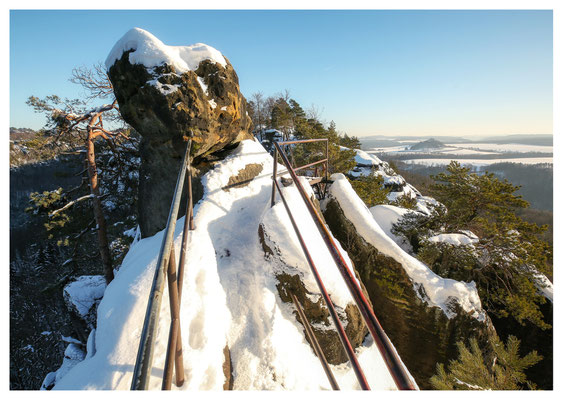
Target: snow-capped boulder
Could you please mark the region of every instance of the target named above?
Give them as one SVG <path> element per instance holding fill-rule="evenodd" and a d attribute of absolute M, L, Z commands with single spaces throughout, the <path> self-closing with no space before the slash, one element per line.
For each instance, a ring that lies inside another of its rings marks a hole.
<path fill-rule="evenodd" d="M 340 241 L 354 263 L 368 292 L 378 318 L 401 357 L 421 388 L 430 389 L 429 378 L 435 374 L 436 362 L 444 363 L 457 356 L 456 342 L 474 337 L 483 342 L 487 341 L 494 328 L 488 316 L 482 307 L 474 282 L 468 283 L 443 278 L 437 275 L 421 262 L 404 251 L 385 231 L 388 226 L 380 226 L 370 211 L 357 195 L 343 174 L 335 174 L 331 178 L 334 182 L 329 191 L 329 198 L 323 202 L 323 212 L 328 225 L 336 238 Z M 386 208 L 387 214 L 394 214 L 397 210 Z M 385 219 L 385 215 L 378 215 L 377 220 Z"/>
<path fill-rule="evenodd" d="M 251 121 L 247 113 L 247 103 L 240 91 L 237 75 L 232 65 L 218 50 L 201 43 L 188 46 L 167 46 L 150 33 L 138 28 L 132 28 L 115 44 L 106 61 L 106 65 L 123 118 L 142 136 L 140 151 L 141 159 L 139 190 L 139 221 L 143 237 L 153 235 L 165 225 L 180 162 L 186 145 L 183 138 L 193 131 L 192 156 L 202 158 L 251 137 Z"/>
<path fill-rule="evenodd" d="M 77 279 L 66 285 L 63 291 L 63 298 L 68 309 L 86 323 L 87 326 L 90 330 L 96 327 L 97 308 L 104 294 L 106 287 L 106 282 L 104 276 L 100 275 L 85 275 L 77 278 Z"/>

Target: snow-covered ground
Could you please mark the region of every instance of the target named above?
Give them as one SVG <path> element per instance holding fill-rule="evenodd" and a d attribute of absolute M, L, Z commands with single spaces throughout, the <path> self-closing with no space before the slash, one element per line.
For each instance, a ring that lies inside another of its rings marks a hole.
<path fill-rule="evenodd" d="M 553 153 L 553 146 L 514 144 L 478 143 L 448 144 L 441 148 L 412 150 L 409 148 L 413 143 L 406 144 L 399 146 L 371 148 L 366 152 L 371 153 L 404 154 L 430 154 L 434 153 L 458 155 L 475 154 L 485 154 L 514 153 L 527 153 L 531 152 L 546 153 Z"/>
<path fill-rule="evenodd" d="M 270 209 L 272 158 L 258 142 L 247 140 L 203 178 L 204 198 L 194 208 L 196 229 L 190 233 L 181 310 L 182 337 L 186 381 L 181 390 L 221 390 L 224 382 L 222 366 L 224 361 L 223 349 L 228 343 L 231 353 L 235 389 L 331 389 L 320 364 L 304 337 L 302 326 L 295 319 L 291 305 L 282 302 L 277 292 L 274 274 L 277 264 L 265 260 L 258 234 L 259 222 L 271 220 L 269 233 L 288 248 L 292 264 L 307 281 L 308 268 L 283 208 L 279 203 Z M 161 231 L 154 236 L 137 241 L 131 248 L 114 280 L 108 286 L 98 309 L 97 328 L 87 356 L 58 380 L 55 389 L 129 389 L 149 292 L 163 235 Z M 369 339 L 356 351 L 372 389 L 397 389 L 374 343 Z M 160 388 L 170 317 L 168 310 L 168 293 L 164 291 L 150 389 Z M 350 296 L 344 288 L 344 283 L 338 280 L 335 266 L 317 249 L 318 265 L 327 287 L 340 304 L 348 302 Z M 305 223 L 306 212 L 304 204 L 292 186 L 284 189 L 293 208 L 308 231 L 307 236 L 312 248 L 322 249 L 323 243 L 309 231 L 314 228 Z M 224 190 L 230 178 L 250 163 L 263 165 L 262 173 L 246 186 Z M 359 389 L 357 382 L 350 366 L 346 363 L 333 368 L 341 389 Z M 175 233 L 176 256 L 179 255 L 183 219 L 179 219 Z"/>
<path fill-rule="evenodd" d="M 553 153 L 553 146 L 532 145 L 528 144 L 507 143 L 503 144 L 489 143 L 467 143 L 463 144 L 456 144 L 455 146 L 460 148 L 478 150 L 482 151 L 505 152 L 514 152 L 523 153 L 532 152 L 549 153 Z"/>
<path fill-rule="evenodd" d="M 406 163 L 434 166 L 447 165 L 452 161 L 458 161 L 462 166 L 472 165 L 476 167 L 482 167 L 498 163 L 510 163 L 533 164 L 541 164 L 545 163 L 549 164 L 553 164 L 553 157 L 515 158 L 482 159 L 461 159 L 453 157 L 454 158 L 431 158 L 417 159 L 401 160 Z"/>
<path fill-rule="evenodd" d="M 391 156 L 403 155 L 402 161 L 406 163 L 419 164 L 433 166 L 438 166 L 447 165 L 453 160 L 460 162 L 463 165 L 471 165 L 477 167 L 482 167 L 497 163 L 507 162 L 527 164 L 553 163 L 553 157 L 520 157 L 502 158 L 503 153 L 546 153 L 553 154 L 553 146 L 514 144 L 477 143 L 447 144 L 443 148 L 411 150 L 409 148 L 413 143 L 409 141 L 400 146 L 372 148 L 366 151 L 369 154 L 385 154 Z M 483 159 L 477 158 L 473 159 L 461 158 L 455 156 L 482 156 L 484 155 L 498 155 L 498 157 L 491 159 Z M 426 155 L 433 154 L 437 158 L 418 158 L 417 155 Z M 406 156 L 413 156 L 407 160 Z"/>

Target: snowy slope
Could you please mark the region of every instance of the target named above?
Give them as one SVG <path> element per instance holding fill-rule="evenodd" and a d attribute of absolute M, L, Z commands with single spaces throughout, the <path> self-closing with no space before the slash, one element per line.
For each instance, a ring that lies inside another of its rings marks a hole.
<path fill-rule="evenodd" d="M 182 335 L 186 381 L 182 389 L 207 390 L 221 390 L 224 382 L 222 367 L 224 360 L 223 349 L 227 343 L 231 352 L 235 389 L 331 389 L 318 360 L 305 339 L 302 326 L 295 320 L 292 307 L 279 299 L 274 276 L 276 265 L 265 260 L 258 234 L 259 222 L 268 220 L 280 228 L 270 230 L 288 250 L 293 264 L 301 271 L 307 282 L 308 268 L 287 218 L 279 204 L 270 209 L 272 158 L 258 142 L 246 140 L 202 179 L 205 196 L 194 208 L 196 229 L 190 233 L 181 310 Z M 98 310 L 98 325 L 95 334 L 95 352 L 74 367 L 56 384 L 55 389 L 129 389 L 148 297 L 163 233 L 136 242 L 127 255 L 115 279 L 108 286 Z M 372 389 L 397 389 L 375 346 L 369 339 L 356 351 Z M 168 296 L 165 290 L 150 387 L 154 389 L 160 388 L 169 323 Z M 321 251 L 315 255 L 323 266 L 322 273 L 330 293 L 342 304 L 349 301 L 349 295 Z M 263 165 L 263 171 L 246 186 L 223 190 L 231 177 L 250 163 Z M 333 368 L 341 389 L 357 389 L 358 385 L 353 372 L 347 363 Z M 297 214 L 305 215 L 305 207 L 292 186 L 284 190 Z M 179 252 L 183 219 L 179 219 L 175 234 L 176 256 Z M 320 239 L 310 234 L 311 248 L 319 249 L 324 246 Z M 312 232 L 308 221 L 301 219 L 303 225 Z"/>
<path fill-rule="evenodd" d="M 408 243 L 404 237 L 394 235 L 391 230 L 394 224 L 395 224 L 405 215 L 414 211 L 412 210 L 390 205 L 377 205 L 370 208 L 370 212 L 377 223 L 383 230 L 387 236 L 388 236 L 404 250 L 408 252 L 412 250 L 410 243 Z"/>

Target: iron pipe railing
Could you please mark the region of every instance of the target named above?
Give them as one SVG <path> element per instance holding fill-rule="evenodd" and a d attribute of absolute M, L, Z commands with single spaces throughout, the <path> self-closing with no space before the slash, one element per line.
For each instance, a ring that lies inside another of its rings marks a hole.
<path fill-rule="evenodd" d="M 328 138 L 319 138 L 317 139 L 303 139 L 291 141 L 274 142 L 274 156 L 273 179 L 276 180 L 278 175 L 283 175 L 289 173 L 289 168 L 279 174 L 277 170 L 278 151 L 278 147 L 281 151 L 281 147 L 277 145 L 286 145 L 308 143 L 321 142 L 325 142 L 325 158 L 305 165 L 293 168 L 293 171 L 301 170 L 313 167 L 320 164 L 324 164 L 325 186 L 325 193 L 326 191 L 326 185 L 328 181 L 329 153 Z M 276 190 L 273 184 L 272 186 L 271 206 L 275 205 L 275 194 Z"/>
<path fill-rule="evenodd" d="M 289 218 L 311 270 L 331 317 L 335 325 L 338 336 L 350 361 L 352 367 L 360 385 L 363 390 L 369 390 L 369 385 L 355 354 L 354 349 L 350 343 L 344 328 L 338 316 L 331 299 L 324 285 L 313 260 L 292 213 L 277 181 L 274 179 L 274 184 L 279 192 L 280 196 L 288 214 Z"/>
<path fill-rule="evenodd" d="M 174 361 L 176 376 L 176 384 L 179 388 L 184 382 L 184 375 L 183 358 L 181 346 L 181 334 L 179 314 L 180 312 L 180 300 L 178 294 L 178 284 L 174 246 L 172 246 L 167 273 L 171 315 L 171 319 L 166 357 L 162 385 L 162 390 L 171 390 L 172 374 L 174 369 L 172 363 Z M 180 348 L 178 352 L 178 344 Z"/>
<path fill-rule="evenodd" d="M 305 333 L 311 344 L 316 355 L 320 361 L 323 368 L 331 386 L 333 390 L 340 390 L 337 382 L 332 372 L 322 349 L 302 308 L 299 301 L 295 295 L 290 292 L 290 295 L 299 316 L 305 329 Z"/>
<path fill-rule="evenodd" d="M 296 171 L 312 167 L 313 166 L 323 163 L 327 164 L 326 163 L 328 160 L 328 158 L 326 158 L 301 166 L 293 169 Z"/>
<path fill-rule="evenodd" d="M 417 387 L 406 370 L 395 349 L 387 336 L 360 288 L 338 248 L 331 234 L 314 206 L 306 193 L 281 145 L 291 144 L 291 142 L 275 142 L 275 152 L 274 169 L 277 163 L 277 153 L 281 156 L 283 164 L 285 165 L 318 229 L 354 300 L 384 360 L 387 367 L 397 386 L 401 390 L 416 390 Z M 273 192 L 272 205 L 275 201 Z M 276 182 L 276 186 L 279 191 L 279 187 Z"/>
<path fill-rule="evenodd" d="M 168 391 L 171 387 L 171 383 L 172 359 L 174 359 L 176 364 L 177 377 L 176 386 L 183 386 L 183 365 L 178 361 L 183 360 L 182 351 L 182 346 L 181 327 L 172 320 L 170 326 L 169 338 L 163 378 L 162 389 Z M 177 292 L 178 304 L 181 304 L 183 281 L 187 250 L 187 243 L 190 230 L 194 230 L 193 217 L 193 212 L 191 158 L 188 158 L 186 168 L 188 192 L 185 215 L 178 269 L 177 276 Z M 189 157 L 191 146 L 191 139 L 188 142 L 188 157 Z M 169 280 L 169 282 L 175 279 L 173 275 Z M 171 255 L 171 261 L 176 259 Z"/>
<path fill-rule="evenodd" d="M 182 340 L 177 340 L 179 329 L 179 283 L 177 276 L 175 260 L 173 249 L 173 238 L 176 225 L 181 197 L 189 162 L 189 154 L 191 147 L 191 138 L 189 138 L 183 158 L 176 184 L 158 259 L 149 296 L 138 350 L 131 385 L 131 390 L 147 390 L 149 386 L 155 347 L 156 336 L 158 332 L 158 325 L 163 294 L 164 282 L 168 274 L 169 286 L 169 294 L 171 305 L 171 327 L 170 332 L 174 337 L 174 350 Z M 174 352 L 176 356 L 167 360 L 165 370 L 170 368 L 170 363 L 174 360 L 177 367 L 177 383 L 183 382 L 183 363 L 180 363 L 181 350 Z M 166 370 L 164 376 L 170 375 Z M 167 378 L 163 378 L 163 386 Z"/>

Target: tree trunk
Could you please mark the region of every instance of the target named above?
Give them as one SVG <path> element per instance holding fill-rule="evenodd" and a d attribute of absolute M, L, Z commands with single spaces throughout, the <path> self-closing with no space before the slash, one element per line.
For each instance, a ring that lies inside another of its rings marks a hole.
<path fill-rule="evenodd" d="M 98 180 L 96 162 L 95 158 L 94 139 L 91 129 L 88 129 L 87 150 L 87 158 L 89 181 L 92 195 L 93 195 L 92 201 L 94 214 L 97 225 L 98 241 L 100 254 L 102 262 L 105 279 L 108 284 L 112 281 L 114 277 L 111 257 L 108 243 L 106 223 L 102 210 Z"/>

